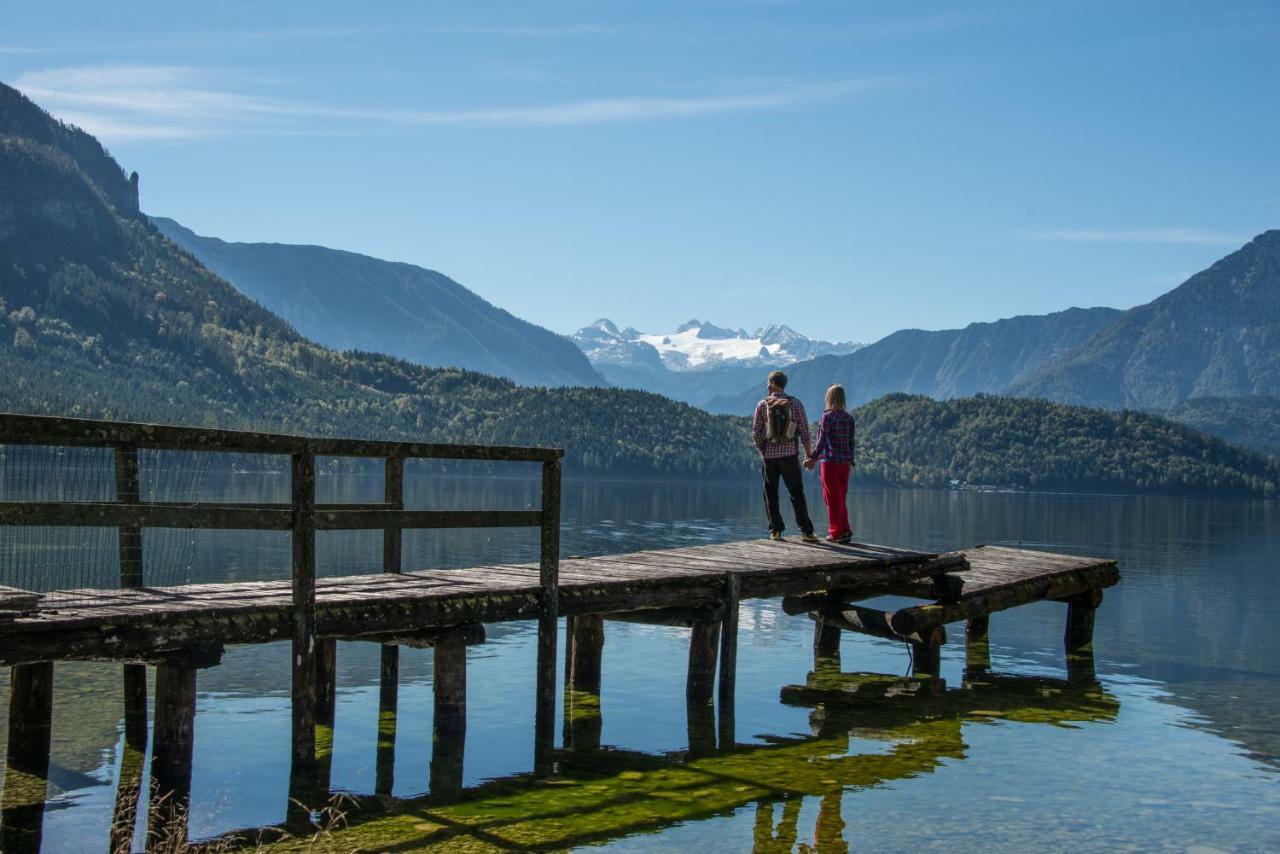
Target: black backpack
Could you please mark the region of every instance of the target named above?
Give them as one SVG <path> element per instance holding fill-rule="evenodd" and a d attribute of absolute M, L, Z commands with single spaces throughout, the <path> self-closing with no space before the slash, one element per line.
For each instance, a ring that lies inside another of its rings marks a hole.
<path fill-rule="evenodd" d="M 782 444 L 794 441 L 796 437 L 797 427 L 792 415 L 791 397 L 786 396 L 772 398 L 767 401 L 765 437 L 767 442 L 775 444 Z"/>

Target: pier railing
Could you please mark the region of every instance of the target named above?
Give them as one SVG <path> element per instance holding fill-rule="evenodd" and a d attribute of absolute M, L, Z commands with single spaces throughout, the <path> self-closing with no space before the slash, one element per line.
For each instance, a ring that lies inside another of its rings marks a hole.
<path fill-rule="evenodd" d="M 383 572 L 401 573 L 401 533 L 407 529 L 535 527 L 540 529 L 538 684 L 536 714 L 539 743 L 550 743 L 554 718 L 562 449 L 553 448 L 376 441 L 0 413 L 0 444 L 107 449 L 114 452 L 115 501 L 0 501 L 0 525 L 98 527 L 119 529 L 120 588 L 145 587 L 143 567 L 143 528 L 276 530 L 292 532 L 291 567 L 293 611 L 293 739 L 295 767 L 313 762 L 316 700 L 316 532 L 323 530 L 384 530 Z M 289 503 L 165 502 L 141 500 L 139 450 L 286 455 L 291 459 L 291 499 Z M 407 459 L 541 463 L 541 505 L 539 510 L 409 510 L 404 507 L 404 466 Z M 316 457 L 384 458 L 385 462 L 384 501 L 376 504 L 318 504 L 316 500 Z M 14 590 L 12 597 L 20 602 L 24 592 Z"/>

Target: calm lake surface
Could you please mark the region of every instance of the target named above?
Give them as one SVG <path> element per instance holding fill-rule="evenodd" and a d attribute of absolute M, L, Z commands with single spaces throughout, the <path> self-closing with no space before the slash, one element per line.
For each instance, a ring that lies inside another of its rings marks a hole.
<path fill-rule="evenodd" d="M 1066 677 L 1062 644 L 1065 606 L 1045 602 L 992 616 L 990 633 L 993 680 L 980 691 L 964 693 L 963 625 L 952 625 L 942 664 L 944 698 L 901 698 L 890 711 L 840 712 L 781 702 L 785 686 L 803 686 L 813 669 L 811 621 L 784 615 L 777 602 L 747 601 L 741 610 L 736 736 L 745 753 L 703 763 L 709 783 L 637 794 L 628 816 L 614 803 L 593 820 L 589 785 L 550 844 L 635 850 L 756 851 L 949 848 L 1011 850 L 1280 850 L 1280 503 L 1180 498 L 969 493 L 856 488 L 849 502 L 857 540 L 939 550 L 990 542 L 1116 558 L 1123 576 L 1099 610 L 1094 645 L 1099 686 L 1077 703 L 1044 688 Z M 284 819 L 289 773 L 289 645 L 229 648 L 221 666 L 200 672 L 190 833 L 196 840 Z M 756 482 L 702 484 L 571 479 L 565 483 L 563 554 L 595 554 L 748 538 L 763 532 L 763 512 Z M 47 851 L 101 851 L 106 847 L 123 744 L 118 666 L 67 663 L 56 668 L 53 764 L 43 834 Z M 601 772 L 608 785 L 624 785 L 656 762 L 679 769 L 688 743 L 684 694 L 688 630 L 609 622 L 604 655 L 601 739 L 624 770 Z M 464 782 L 470 788 L 532 768 L 535 631 L 531 623 L 488 626 L 488 643 L 469 649 L 469 697 Z M 288 534 L 180 533 L 149 540 L 148 577 L 159 582 L 287 577 Z M 380 653 L 374 644 L 340 643 L 332 784 L 336 790 L 373 793 Z M 427 792 L 432 745 L 432 652 L 402 649 L 394 795 L 411 798 Z M 533 559 L 536 531 L 406 533 L 405 569 Z M 410 507 L 521 508 L 537 501 L 533 479 L 444 479 L 424 470 L 408 479 Z M 323 574 L 376 571 L 381 553 L 380 533 L 323 534 L 318 549 Z M 901 644 L 846 634 L 840 655 L 843 672 L 906 675 L 910 657 Z M 288 477 L 242 474 L 207 479 L 204 498 L 280 499 Z M 368 500 L 381 495 L 380 476 L 357 472 L 320 478 L 320 501 Z M 747 779 L 755 770 L 784 778 L 817 774 L 821 794 L 761 798 Z M 563 796 L 555 786 L 529 786 L 519 804 Z M 824 523 L 817 483 L 807 483 L 817 522 Z M 5 673 L 0 701 L 9 702 Z"/>

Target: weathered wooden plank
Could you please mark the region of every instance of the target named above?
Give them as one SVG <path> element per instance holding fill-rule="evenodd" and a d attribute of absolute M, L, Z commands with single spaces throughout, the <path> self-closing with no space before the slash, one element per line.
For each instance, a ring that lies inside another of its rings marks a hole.
<path fill-rule="evenodd" d="M 289 509 L 262 509 L 236 504 L 180 504 L 149 502 L 126 504 L 111 502 L 0 502 L 0 525 L 17 525 L 142 528 L 146 527 L 171 528 L 288 530 L 293 520 Z"/>
<path fill-rule="evenodd" d="M 368 642 L 419 649 L 433 648 L 439 641 L 442 635 L 451 634 L 460 629 L 463 633 L 464 641 L 467 646 L 480 645 L 486 642 L 486 632 L 482 623 L 467 623 L 460 626 L 437 629 L 429 629 L 388 633 L 379 633 L 343 636 L 337 639 L 349 642 Z"/>
<path fill-rule="evenodd" d="M 139 448 L 177 450 L 236 451 L 255 453 L 324 456 L 389 457 L 541 462 L 561 459 L 564 450 L 554 448 L 394 442 L 359 439 L 325 438 L 207 428 L 0 413 L 0 443 L 82 447 L 87 446 L 111 447 L 129 445 Z"/>
<path fill-rule="evenodd" d="M 900 610 L 890 617 L 894 629 L 901 634 L 913 634 L 952 622 L 976 616 L 981 616 L 1034 601 L 1067 597 L 1114 584 L 1120 579 L 1114 562 L 1087 569 L 1073 569 L 1062 573 L 1034 576 L 1001 585 L 968 590 L 958 602 L 918 606 Z"/>
<path fill-rule="evenodd" d="M 418 529 L 539 527 L 542 515 L 540 511 L 501 511 L 497 510 L 467 511 L 366 509 L 317 510 L 316 517 L 316 530 Z"/>
<path fill-rule="evenodd" d="M 25 612 L 34 610 L 42 597 L 41 594 L 16 588 L 0 585 L 0 612 Z M 11 615 L 4 615 L 6 618 Z"/>
<path fill-rule="evenodd" d="M 699 623 L 722 621 L 724 616 L 723 603 L 715 603 L 700 607 L 675 607 L 608 613 L 601 616 L 611 621 L 648 625 L 656 625 L 689 628 Z"/>
<path fill-rule="evenodd" d="M 852 604 L 836 604 L 826 610 L 812 612 L 810 616 L 817 622 L 835 629 L 850 631 L 896 641 L 918 642 L 922 640 L 922 636 L 905 634 L 896 630 L 892 623 L 895 614 Z"/>

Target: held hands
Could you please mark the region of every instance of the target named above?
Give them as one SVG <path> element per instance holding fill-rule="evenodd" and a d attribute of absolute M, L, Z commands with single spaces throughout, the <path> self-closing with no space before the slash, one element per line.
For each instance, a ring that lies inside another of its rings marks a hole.
<path fill-rule="evenodd" d="M 806 457 L 803 464 L 806 469 L 811 470 L 815 468 L 817 461 L 812 457 Z"/>

